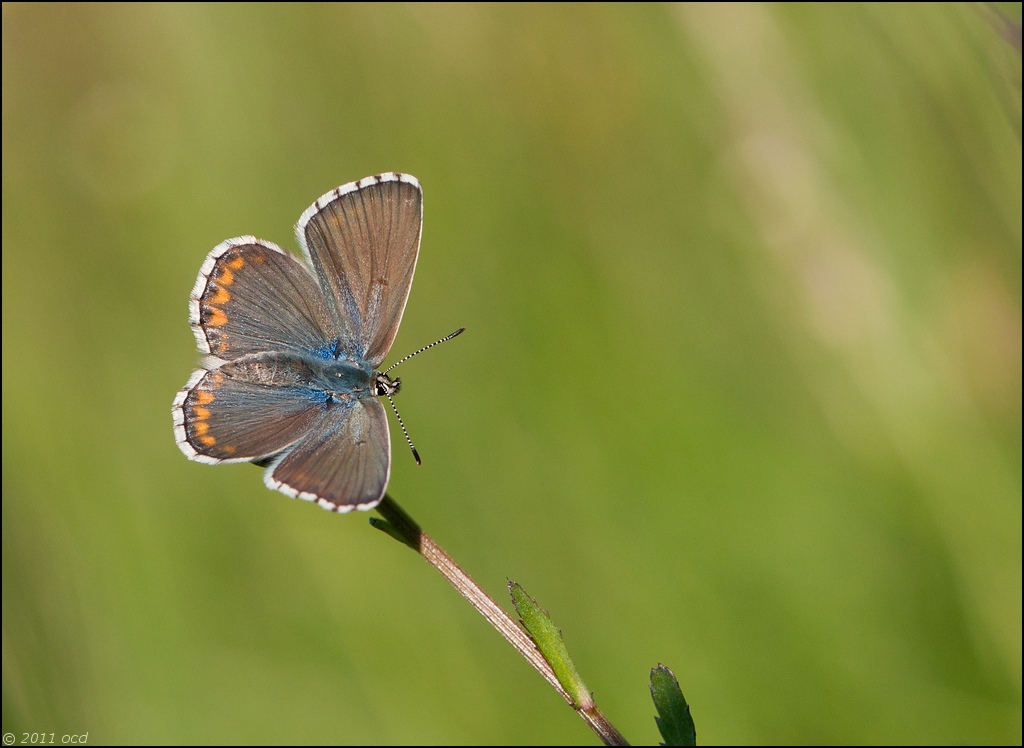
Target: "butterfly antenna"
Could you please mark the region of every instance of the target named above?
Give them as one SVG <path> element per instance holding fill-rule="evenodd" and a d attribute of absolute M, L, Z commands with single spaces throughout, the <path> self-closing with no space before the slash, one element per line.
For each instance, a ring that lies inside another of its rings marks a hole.
<path fill-rule="evenodd" d="M 392 395 L 399 390 L 400 380 L 396 379 L 393 384 L 393 389 L 384 388 L 383 392 L 378 391 L 378 394 L 383 394 L 388 398 L 394 412 L 417 465 L 421 465 L 421 459 L 410 437 L 403 421 L 395 405 Z M 452 333 L 438 340 L 411 353 L 393 364 L 381 373 L 385 382 L 390 382 L 386 375 L 394 368 L 418 354 L 456 337 L 466 330 L 462 327 Z"/>
<path fill-rule="evenodd" d="M 415 351 L 396 362 L 386 369 L 383 373 L 386 374 L 401 364 L 415 356 L 440 344 L 448 341 L 456 337 L 465 331 L 466 327 L 462 327 L 452 333 L 434 342 Z"/>
<path fill-rule="evenodd" d="M 390 402 L 407 442 L 411 450 L 417 465 L 421 465 L 421 459 L 410 437 L 402 419 L 398 411 L 391 394 L 386 394 L 386 396 Z"/>

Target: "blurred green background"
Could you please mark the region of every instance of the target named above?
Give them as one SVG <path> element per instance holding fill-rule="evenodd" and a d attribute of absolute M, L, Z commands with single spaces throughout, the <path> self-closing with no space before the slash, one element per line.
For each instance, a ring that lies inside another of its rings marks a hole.
<path fill-rule="evenodd" d="M 292 225 L 316 197 L 342 183 L 391 169 L 416 174 L 425 190 L 421 261 L 392 360 L 465 324 L 466 335 L 404 366 L 399 406 L 425 461 L 418 469 L 396 433 L 391 494 L 496 597 L 515 579 L 550 610 L 600 708 L 632 742 L 657 741 L 647 675 L 661 661 L 677 672 L 704 743 L 1021 743 L 1021 4 L 869 6 L 457 5 L 15 5 L 3 4 L 3 731 L 88 734 L 90 743 L 595 743 L 594 736 L 542 680 L 419 558 L 354 515 L 339 517 L 265 489 L 254 466 L 209 467 L 185 460 L 172 439 L 170 403 L 199 360 L 188 321 L 188 295 L 206 253 L 225 238 L 251 233 L 295 250 Z"/>

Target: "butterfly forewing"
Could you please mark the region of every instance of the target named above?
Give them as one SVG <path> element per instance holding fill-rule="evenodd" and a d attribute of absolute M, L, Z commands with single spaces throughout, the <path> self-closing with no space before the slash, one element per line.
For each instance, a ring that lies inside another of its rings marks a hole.
<path fill-rule="evenodd" d="M 328 415 L 321 427 L 313 431 L 266 470 L 265 479 L 267 486 L 292 496 L 316 502 L 325 508 L 340 512 L 372 508 L 381 500 L 389 477 L 391 450 L 385 410 L 377 398 L 351 400 Z"/>
<path fill-rule="evenodd" d="M 223 359 L 233 359 L 247 354 L 270 351 L 289 351 L 299 353 L 314 353 L 328 345 L 334 336 L 328 333 L 333 327 L 328 306 L 314 276 L 298 259 L 273 245 L 248 236 L 225 241 L 213 250 L 202 267 L 191 298 L 191 321 L 200 350 Z"/>
<path fill-rule="evenodd" d="M 326 295 L 342 350 L 351 356 L 366 360 L 376 368 L 383 360 L 393 343 L 407 300 L 417 260 L 422 222 L 422 197 L 419 183 L 410 175 L 387 173 L 342 186 L 322 197 L 302 215 L 297 228 L 298 237 Z"/>

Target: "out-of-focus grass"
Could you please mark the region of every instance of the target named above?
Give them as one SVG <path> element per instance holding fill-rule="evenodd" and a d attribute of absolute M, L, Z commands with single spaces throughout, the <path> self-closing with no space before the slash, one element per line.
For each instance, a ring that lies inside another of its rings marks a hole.
<path fill-rule="evenodd" d="M 264 489 L 257 468 L 190 464 L 173 444 L 169 403 L 196 363 L 186 300 L 204 254 L 224 238 L 251 233 L 293 248 L 290 228 L 313 199 L 338 184 L 389 169 L 412 172 L 424 183 L 426 210 L 421 261 L 395 352 L 399 356 L 464 324 L 465 336 L 404 366 L 400 405 L 425 460 L 419 469 L 396 442 L 391 492 L 484 586 L 501 594 L 506 576 L 522 583 L 558 619 L 576 663 L 605 713 L 635 743 L 657 740 L 647 674 L 662 661 L 679 676 L 703 743 L 1019 743 L 1021 739 L 1021 5 L 973 6 L 469 6 L 3 5 L 3 731 L 82 734 L 92 742 L 542 743 L 592 740 L 567 706 L 415 556 L 354 516 L 338 517 Z"/>

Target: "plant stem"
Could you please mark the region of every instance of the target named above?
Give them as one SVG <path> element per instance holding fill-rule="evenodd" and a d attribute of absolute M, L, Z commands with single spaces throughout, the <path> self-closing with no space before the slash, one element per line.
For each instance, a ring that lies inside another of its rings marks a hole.
<path fill-rule="evenodd" d="M 388 494 L 383 499 L 376 509 L 392 528 L 391 534 L 422 555 L 424 559 L 447 579 L 457 590 L 541 675 L 578 713 L 604 744 L 624 746 L 629 743 L 588 698 L 588 704 L 574 704 L 572 698 L 559 682 L 551 667 L 538 650 L 529 634 L 513 619 L 437 544 L 417 524 Z"/>

